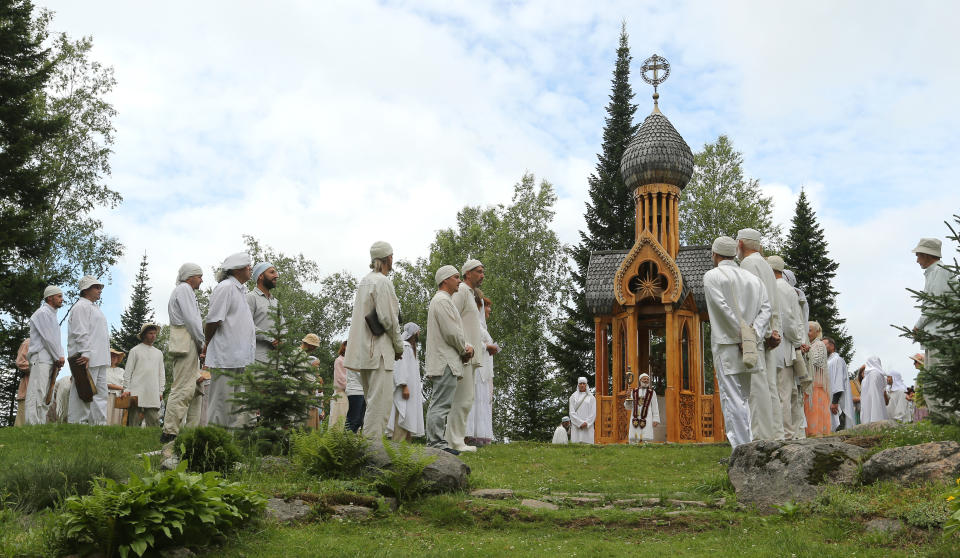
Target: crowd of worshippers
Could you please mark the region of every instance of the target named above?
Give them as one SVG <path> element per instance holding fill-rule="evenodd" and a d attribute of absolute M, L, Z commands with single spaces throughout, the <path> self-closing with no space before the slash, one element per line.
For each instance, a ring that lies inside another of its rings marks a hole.
<path fill-rule="evenodd" d="M 760 232 L 750 228 L 738 231 L 737 239 L 721 236 L 712 243 L 713 268 L 705 274 L 703 280 L 711 329 L 711 348 L 727 438 L 733 448 L 755 440 L 788 440 L 825 435 L 859 424 L 891 419 L 903 422 L 921 421 L 939 403 L 925 394 L 925 406 L 915 405 L 913 387 L 907 388 L 900 372 L 884 367 L 878 357 L 872 356 L 851 375 L 834 339 L 824 335 L 820 324 L 810 320 L 806 294 L 796 286 L 796 278 L 780 256 L 763 257 Z M 577 390 L 569 399 L 569 413 L 554 432 L 553 443 L 593 443 L 596 402 L 585 377 L 580 377 Z M 631 416 L 628 437 L 630 444 L 654 440 L 654 430 L 660 419 L 658 402 L 647 373 L 639 376 L 638 386 L 624 404 Z M 948 291 L 952 275 L 940 265 L 941 241 L 923 237 L 913 251 L 925 275 L 924 292 L 940 295 Z M 935 332 L 942 326 L 930 316 L 925 304 L 915 328 Z M 918 370 L 936 360 L 936 353 L 928 349 L 909 358 Z"/>
<path fill-rule="evenodd" d="M 255 413 L 239 411 L 233 395 L 245 388 L 229 380 L 256 362 L 266 363 L 280 342 L 270 332 L 283 331 L 285 324 L 275 324 L 279 302 L 273 294 L 280 274 L 270 261 L 254 265 L 248 253 L 237 253 L 226 258 L 218 269 L 205 320 L 201 316 L 195 292 L 204 280 L 201 266 L 190 262 L 181 266 L 168 305 L 170 335 L 166 350 L 173 363 L 172 384 L 164 401 L 166 377 L 163 353 L 154 344 L 160 329 L 155 323 L 144 324 L 129 355 L 110 347 L 108 323 L 98 304 L 104 286 L 96 277 L 84 276 L 77 285 L 81 296 L 69 312 L 66 354 L 62 347 L 58 311 L 63 305 L 63 292 L 56 286 L 46 287 L 42 304 L 29 320 L 30 336 L 20 346 L 16 361 L 22 375 L 16 424 L 59 422 L 98 425 L 162 426 L 161 443 L 173 441 L 181 428 L 212 424 L 232 428 L 248 427 L 256 421 Z M 486 330 L 493 303 L 480 290 L 484 277 L 483 263 L 471 258 L 459 270 L 446 264 L 435 273 L 438 290 L 429 305 L 424 374 L 433 381 L 433 394 L 424 419 L 422 380 L 418 355 L 420 327 L 414 323 L 399 324 L 399 304 L 392 281 L 387 278 L 393 266 L 393 250 L 387 242 L 377 242 L 370 249 L 370 271 L 358 285 L 348 337 L 341 345 L 334 366 L 334 384 L 329 413 L 313 408 L 307 426 L 315 427 L 327 417 L 332 425 L 340 424 L 373 440 L 387 434 L 397 441 L 426 436 L 427 444 L 451 452 L 470 451 L 492 442 L 493 357 L 500 349 Z M 309 332 L 302 340 L 301 349 L 309 355 L 319 348 L 319 336 Z M 57 378 L 62 367 L 68 366 L 70 373 Z M 318 358 L 310 356 L 310 365 L 319 366 Z M 245 284 L 252 280 L 256 287 L 248 291 Z"/>

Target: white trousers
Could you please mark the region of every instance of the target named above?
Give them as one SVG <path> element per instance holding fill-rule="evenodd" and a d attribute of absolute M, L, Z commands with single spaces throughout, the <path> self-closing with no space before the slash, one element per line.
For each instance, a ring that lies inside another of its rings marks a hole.
<path fill-rule="evenodd" d="M 26 395 L 24 405 L 24 424 L 29 425 L 46 424 L 47 405 L 45 403 L 46 392 L 49 385 L 49 375 L 52 367 L 52 363 L 44 363 L 33 359 L 30 363 L 30 380 L 27 385 Z"/>
<path fill-rule="evenodd" d="M 714 365 L 727 438 L 733 449 L 739 445 L 750 442 L 753 438 L 752 431 L 752 409 L 749 403 L 752 393 L 752 378 L 764 374 L 758 373 L 728 374 L 724 368 L 720 355 L 719 346 L 714 347 Z"/>
<path fill-rule="evenodd" d="M 452 404 L 448 415 L 444 438 L 451 447 L 458 450 L 466 445 L 464 439 L 466 435 L 467 419 L 474 402 L 476 389 L 475 382 L 475 367 L 469 363 L 463 365 L 463 374 L 457 385 Z"/>
<path fill-rule="evenodd" d="M 794 376 L 794 370 L 792 366 L 777 369 L 777 382 L 778 392 L 781 403 L 781 413 L 785 439 L 802 439 L 806 437 L 803 427 L 804 418 L 803 403 Z"/>
<path fill-rule="evenodd" d="M 239 412 L 235 410 L 235 404 L 232 400 L 233 394 L 245 391 L 242 385 L 231 385 L 232 378 L 225 374 L 222 369 L 211 369 L 211 381 L 208 390 L 207 424 L 217 425 L 229 428 L 242 428 L 253 422 L 249 412 Z M 241 373 L 244 368 L 230 369 L 232 373 Z"/>
<path fill-rule="evenodd" d="M 163 432 L 176 436 L 179 432 L 181 424 L 189 411 L 199 413 L 199 405 L 193 405 L 198 396 L 197 389 L 197 380 L 200 376 L 200 368 L 196 345 L 191 342 L 187 354 L 181 357 L 175 357 L 173 363 L 173 376 L 171 388 L 167 401 Z M 198 422 L 198 417 L 193 419 Z"/>
<path fill-rule="evenodd" d="M 366 402 L 366 408 L 362 427 L 364 436 L 369 440 L 380 441 L 385 432 L 390 412 L 393 407 L 393 397 L 394 387 L 392 370 L 386 370 L 382 357 L 378 369 L 360 370 L 360 379 Z"/>
<path fill-rule="evenodd" d="M 782 409 L 777 384 L 776 350 L 764 350 L 762 354 L 765 362 L 765 370 L 761 372 L 750 374 L 749 407 L 750 409 L 752 440 L 783 440 L 784 434 L 782 415 Z"/>
<path fill-rule="evenodd" d="M 107 366 L 89 367 L 89 372 L 97 391 L 91 402 L 82 401 L 77 392 L 75 383 L 71 383 L 68 411 L 68 423 L 75 424 L 106 425 L 106 417 L 108 391 L 106 377 Z"/>

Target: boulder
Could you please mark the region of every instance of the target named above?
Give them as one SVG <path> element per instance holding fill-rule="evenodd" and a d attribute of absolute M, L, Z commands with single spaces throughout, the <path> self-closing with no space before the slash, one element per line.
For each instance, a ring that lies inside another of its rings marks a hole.
<path fill-rule="evenodd" d="M 417 449 L 425 457 L 436 456 L 435 460 L 424 469 L 424 479 L 430 483 L 430 487 L 426 492 L 435 493 L 441 493 L 461 491 L 468 487 L 468 476 L 471 468 L 454 455 L 438 449 L 424 446 Z M 377 441 L 371 443 L 367 450 L 366 465 L 371 468 L 380 469 L 389 469 L 392 463 L 381 442 Z"/>
<path fill-rule="evenodd" d="M 728 471 L 728 476 L 735 489 L 738 502 L 756 505 L 769 512 L 774 505 L 780 505 L 790 502 L 801 502 L 813 500 L 823 484 L 852 484 L 856 481 L 859 460 L 867 450 L 829 438 L 812 438 L 800 440 L 780 441 L 759 441 L 738 446 L 732 454 Z"/>
<path fill-rule="evenodd" d="M 538 500 L 530 499 L 524 499 L 520 502 L 522 506 L 536 509 L 555 510 L 553 511 L 560 509 L 557 505 L 552 503 Z"/>
<path fill-rule="evenodd" d="M 885 480 L 893 480 L 903 483 L 930 481 L 951 481 L 960 475 L 960 444 L 954 441 L 940 441 L 911 446 L 897 447 L 881 451 L 869 458 L 863 465 L 862 480 L 867 484 Z"/>
<path fill-rule="evenodd" d="M 331 507 L 336 512 L 332 517 L 336 519 L 358 520 L 367 518 L 372 514 L 372 510 L 363 506 L 347 505 L 339 505 Z"/>
<path fill-rule="evenodd" d="M 486 499 L 512 499 L 514 496 L 514 492 L 509 489 L 479 489 L 471 491 L 470 496 Z"/>
<path fill-rule="evenodd" d="M 902 424 L 894 420 L 883 420 L 864 424 L 859 424 L 838 432 L 839 436 L 862 435 L 871 433 L 875 433 L 882 430 L 896 427 Z"/>
<path fill-rule="evenodd" d="M 267 517 L 281 523 L 296 523 L 310 516 L 312 512 L 312 506 L 300 499 L 285 500 L 278 498 L 270 498 L 267 503 L 265 512 Z"/>
<path fill-rule="evenodd" d="M 881 518 L 877 518 L 866 523 L 865 527 L 866 533 L 886 533 L 895 534 L 904 530 L 905 526 L 899 519 Z"/>

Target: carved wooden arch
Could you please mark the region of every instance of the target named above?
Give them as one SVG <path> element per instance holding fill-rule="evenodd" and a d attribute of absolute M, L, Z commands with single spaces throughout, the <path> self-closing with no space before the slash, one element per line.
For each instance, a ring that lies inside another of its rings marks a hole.
<path fill-rule="evenodd" d="M 665 304 L 671 304 L 677 302 L 680 298 L 683 286 L 681 273 L 676 263 L 661 245 L 648 231 L 644 230 L 640 233 L 639 237 L 616 272 L 614 279 L 614 293 L 618 303 L 625 306 L 633 306 L 639 302 L 636 295 L 629 289 L 629 281 L 638 274 L 640 266 L 647 261 L 653 262 L 659 269 L 661 274 L 665 276 L 667 282 L 660 300 Z"/>

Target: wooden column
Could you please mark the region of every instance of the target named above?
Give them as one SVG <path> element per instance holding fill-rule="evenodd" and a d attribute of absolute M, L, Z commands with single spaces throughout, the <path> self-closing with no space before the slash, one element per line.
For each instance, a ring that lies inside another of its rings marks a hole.
<path fill-rule="evenodd" d="M 677 337 L 675 319 L 672 310 L 669 306 L 665 306 L 665 316 L 666 320 L 664 334 L 666 341 L 666 375 L 667 383 L 665 394 L 667 425 L 667 442 L 678 442 L 680 438 L 679 409 L 679 385 L 680 381 L 679 356 L 679 341 Z"/>
<path fill-rule="evenodd" d="M 629 307 L 627 310 L 628 317 L 627 332 L 626 331 L 628 341 L 627 352 L 628 358 L 627 362 L 629 365 L 634 377 L 632 383 L 627 385 L 627 389 L 631 389 L 637 385 L 637 380 L 640 373 L 639 369 L 638 350 L 638 328 L 636 307 Z"/>

